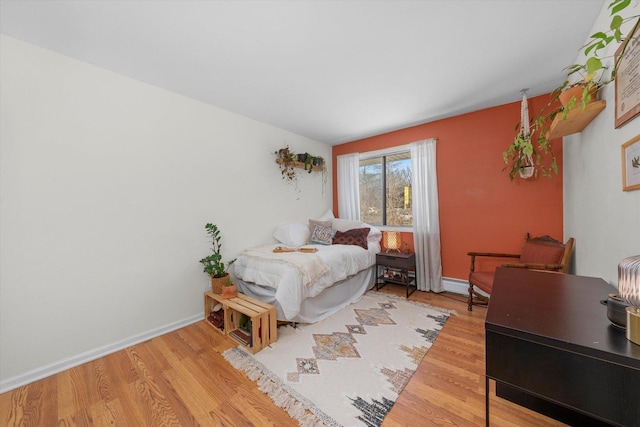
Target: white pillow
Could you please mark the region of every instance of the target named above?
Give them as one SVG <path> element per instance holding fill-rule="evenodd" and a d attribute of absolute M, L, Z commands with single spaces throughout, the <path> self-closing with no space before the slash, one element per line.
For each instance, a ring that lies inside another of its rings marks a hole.
<path fill-rule="evenodd" d="M 306 245 L 308 241 L 310 234 L 309 226 L 307 224 L 295 223 L 291 223 L 289 224 L 285 224 L 277 228 L 273 235 L 274 238 L 284 245 L 296 247 Z"/>
<path fill-rule="evenodd" d="M 380 230 L 373 226 L 369 224 L 365 223 L 363 223 L 363 227 L 369 227 L 370 231 L 367 237 L 368 242 L 380 242 L 382 238 L 382 233 Z"/>
<path fill-rule="evenodd" d="M 320 221 L 324 221 L 333 220 L 335 217 L 332 210 L 330 208 L 328 211 L 319 218 L 317 219 Z"/>

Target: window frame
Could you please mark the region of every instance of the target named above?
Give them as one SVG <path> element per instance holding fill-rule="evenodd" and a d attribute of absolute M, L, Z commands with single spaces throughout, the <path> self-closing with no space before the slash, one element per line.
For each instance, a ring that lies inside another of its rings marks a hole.
<path fill-rule="evenodd" d="M 390 156 L 396 154 L 407 153 L 411 154 L 411 147 L 408 143 L 404 145 L 391 147 L 383 149 L 359 153 L 359 161 L 386 156 Z M 409 226 L 395 225 L 373 225 L 381 231 L 387 231 L 392 230 L 410 232 L 413 230 L 413 225 Z M 384 162 L 383 175 L 382 173 L 383 187 L 385 190 L 385 199 L 386 197 L 386 162 Z M 386 212 L 384 212 L 383 217 L 386 222 Z M 413 158 L 412 161 L 412 169 L 413 167 Z"/>

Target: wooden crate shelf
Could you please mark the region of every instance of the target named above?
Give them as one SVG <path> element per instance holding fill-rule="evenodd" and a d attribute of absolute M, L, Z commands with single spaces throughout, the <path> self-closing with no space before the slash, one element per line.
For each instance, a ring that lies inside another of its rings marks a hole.
<path fill-rule="evenodd" d="M 224 312 L 224 327 L 223 331 L 207 321 L 214 329 L 232 338 L 249 351 L 255 353 L 277 340 L 277 330 L 276 311 L 274 306 L 254 299 L 240 293 L 236 298 L 226 299 L 222 299 L 220 294 L 216 294 L 211 291 L 207 291 L 204 295 L 204 309 L 205 319 L 207 319 L 212 311 L 214 306 L 219 303 L 222 304 Z M 238 329 L 242 313 L 251 319 L 250 341 L 246 343 L 236 335 L 243 335 L 241 334 L 232 333 Z"/>

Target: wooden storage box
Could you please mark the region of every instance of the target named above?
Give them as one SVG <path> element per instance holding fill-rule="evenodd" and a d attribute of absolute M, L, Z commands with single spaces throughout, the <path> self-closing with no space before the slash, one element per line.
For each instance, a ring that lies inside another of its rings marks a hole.
<path fill-rule="evenodd" d="M 249 351 L 255 353 L 277 340 L 276 313 L 275 307 L 269 304 L 254 299 L 239 293 L 236 298 L 228 299 L 222 299 L 220 294 L 214 294 L 211 290 L 204 293 L 204 307 L 205 319 L 208 318 L 215 305 L 219 303 L 223 305 L 224 315 L 224 324 L 223 331 L 207 321 L 215 329 L 235 340 Z M 250 328 L 248 336 L 240 330 L 240 325 L 243 315 L 247 316 L 250 321 Z"/>

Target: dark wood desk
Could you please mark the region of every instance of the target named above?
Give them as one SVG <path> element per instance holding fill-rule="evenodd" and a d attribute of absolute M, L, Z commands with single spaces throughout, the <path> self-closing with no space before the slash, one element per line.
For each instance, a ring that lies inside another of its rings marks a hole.
<path fill-rule="evenodd" d="M 495 379 L 497 386 L 501 385 L 571 410 L 579 417 L 587 416 L 594 420 L 620 426 L 640 426 L 640 347 L 627 340 L 623 331 L 610 324 L 606 315 L 606 307 L 599 302 L 616 290 L 602 279 L 508 268 L 499 268 L 496 274 L 485 323 L 486 341 L 486 425 L 489 426 L 489 379 Z"/>

